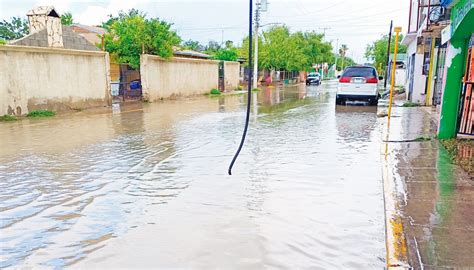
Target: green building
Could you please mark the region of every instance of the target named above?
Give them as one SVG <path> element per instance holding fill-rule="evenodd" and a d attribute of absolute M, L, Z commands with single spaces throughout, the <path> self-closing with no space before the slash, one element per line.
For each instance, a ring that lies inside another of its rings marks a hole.
<path fill-rule="evenodd" d="M 446 58 L 446 66 L 445 87 L 443 95 L 439 131 L 438 137 L 442 139 L 455 137 L 459 134 L 465 135 L 474 136 L 474 99 L 472 94 L 474 85 L 474 0 L 457 0 L 452 1 L 445 1 L 446 7 L 451 8 L 451 33 Z"/>

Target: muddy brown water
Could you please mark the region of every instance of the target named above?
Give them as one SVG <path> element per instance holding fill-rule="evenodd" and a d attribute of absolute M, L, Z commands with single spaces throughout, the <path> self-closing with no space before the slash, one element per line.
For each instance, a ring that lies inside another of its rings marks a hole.
<path fill-rule="evenodd" d="M 379 269 L 384 267 L 385 253 L 382 175 L 380 160 L 381 124 L 377 122 L 376 109 L 368 107 L 343 107 L 334 109 L 335 84 L 329 82 L 320 86 L 267 89 L 253 95 L 257 101 L 253 106 L 248 140 L 234 170 L 234 176 L 226 176 L 227 167 L 239 142 L 244 120 L 245 96 L 231 96 L 216 98 L 199 97 L 187 100 L 119 107 L 108 110 L 87 111 L 50 119 L 30 120 L 0 124 L 0 268 L 32 267 L 57 268 L 71 267 L 86 268 L 223 268 L 246 269 L 276 268 L 347 269 L 353 268 Z"/>

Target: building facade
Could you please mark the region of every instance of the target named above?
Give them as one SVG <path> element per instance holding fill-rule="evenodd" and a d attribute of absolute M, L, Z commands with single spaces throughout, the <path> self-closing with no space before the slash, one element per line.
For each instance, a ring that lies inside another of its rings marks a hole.
<path fill-rule="evenodd" d="M 407 99 L 423 105 L 436 107 L 440 117 L 439 138 L 453 138 L 459 135 L 474 136 L 474 104 L 471 98 L 472 84 L 474 80 L 474 64 L 473 49 L 474 39 L 473 35 L 474 29 L 474 0 L 410 0 L 410 10 L 408 31 L 401 44 L 407 45 L 407 64 L 405 89 L 407 89 Z"/>
<path fill-rule="evenodd" d="M 446 42 L 447 46 L 445 66 L 445 86 L 442 99 L 439 133 L 439 138 L 453 138 L 459 135 L 468 136 L 474 136 L 474 101 L 472 97 L 472 93 L 474 82 L 474 57 L 473 53 L 474 47 L 474 0 L 451 0 L 449 1 L 443 1 L 443 5 L 450 10 L 451 16 L 451 24 L 446 31 L 449 39 Z"/>

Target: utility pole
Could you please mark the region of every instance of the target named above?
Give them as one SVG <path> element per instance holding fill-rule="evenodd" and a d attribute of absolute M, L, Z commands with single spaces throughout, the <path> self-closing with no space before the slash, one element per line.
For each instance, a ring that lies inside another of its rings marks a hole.
<path fill-rule="evenodd" d="M 385 74 L 384 87 L 384 91 L 388 90 L 387 89 L 388 72 L 389 64 L 390 51 L 391 45 L 392 30 L 393 26 L 393 20 L 391 20 L 389 35 L 388 42 L 387 54 L 385 68 L 386 66 Z"/>
<path fill-rule="evenodd" d="M 332 28 L 330 27 L 320 27 L 318 28 L 323 30 L 324 37 L 325 36 L 326 30 L 330 30 Z"/>
<path fill-rule="evenodd" d="M 254 78 L 253 83 L 253 88 L 257 88 L 258 86 L 258 49 L 259 37 L 260 17 L 261 5 L 260 1 L 256 1 L 255 22 L 254 34 L 255 36 L 255 43 L 254 64 L 254 68 L 253 73 L 254 71 L 253 78 Z"/>
<path fill-rule="evenodd" d="M 344 66 L 346 51 L 347 45 L 343 44 L 341 45 L 342 51 L 342 66 L 341 68 L 343 72 L 344 70 Z"/>
<path fill-rule="evenodd" d="M 333 75 L 338 76 L 336 75 L 337 71 L 337 66 L 339 50 L 338 46 L 339 42 L 339 39 L 336 39 L 336 47 L 335 62 L 335 74 Z"/>

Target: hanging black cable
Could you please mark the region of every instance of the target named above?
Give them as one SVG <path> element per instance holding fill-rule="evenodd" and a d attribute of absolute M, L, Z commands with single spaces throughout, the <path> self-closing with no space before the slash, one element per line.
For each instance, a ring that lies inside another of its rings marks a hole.
<path fill-rule="evenodd" d="M 248 64 L 248 92 L 246 118 L 245 125 L 243 133 L 239 147 L 232 160 L 228 169 L 228 174 L 232 176 L 232 169 L 236 160 L 238 157 L 243 147 L 247 133 L 250 119 L 251 98 L 252 76 L 253 72 L 252 67 L 252 37 L 253 15 L 253 0 L 249 0 L 249 41 Z"/>

